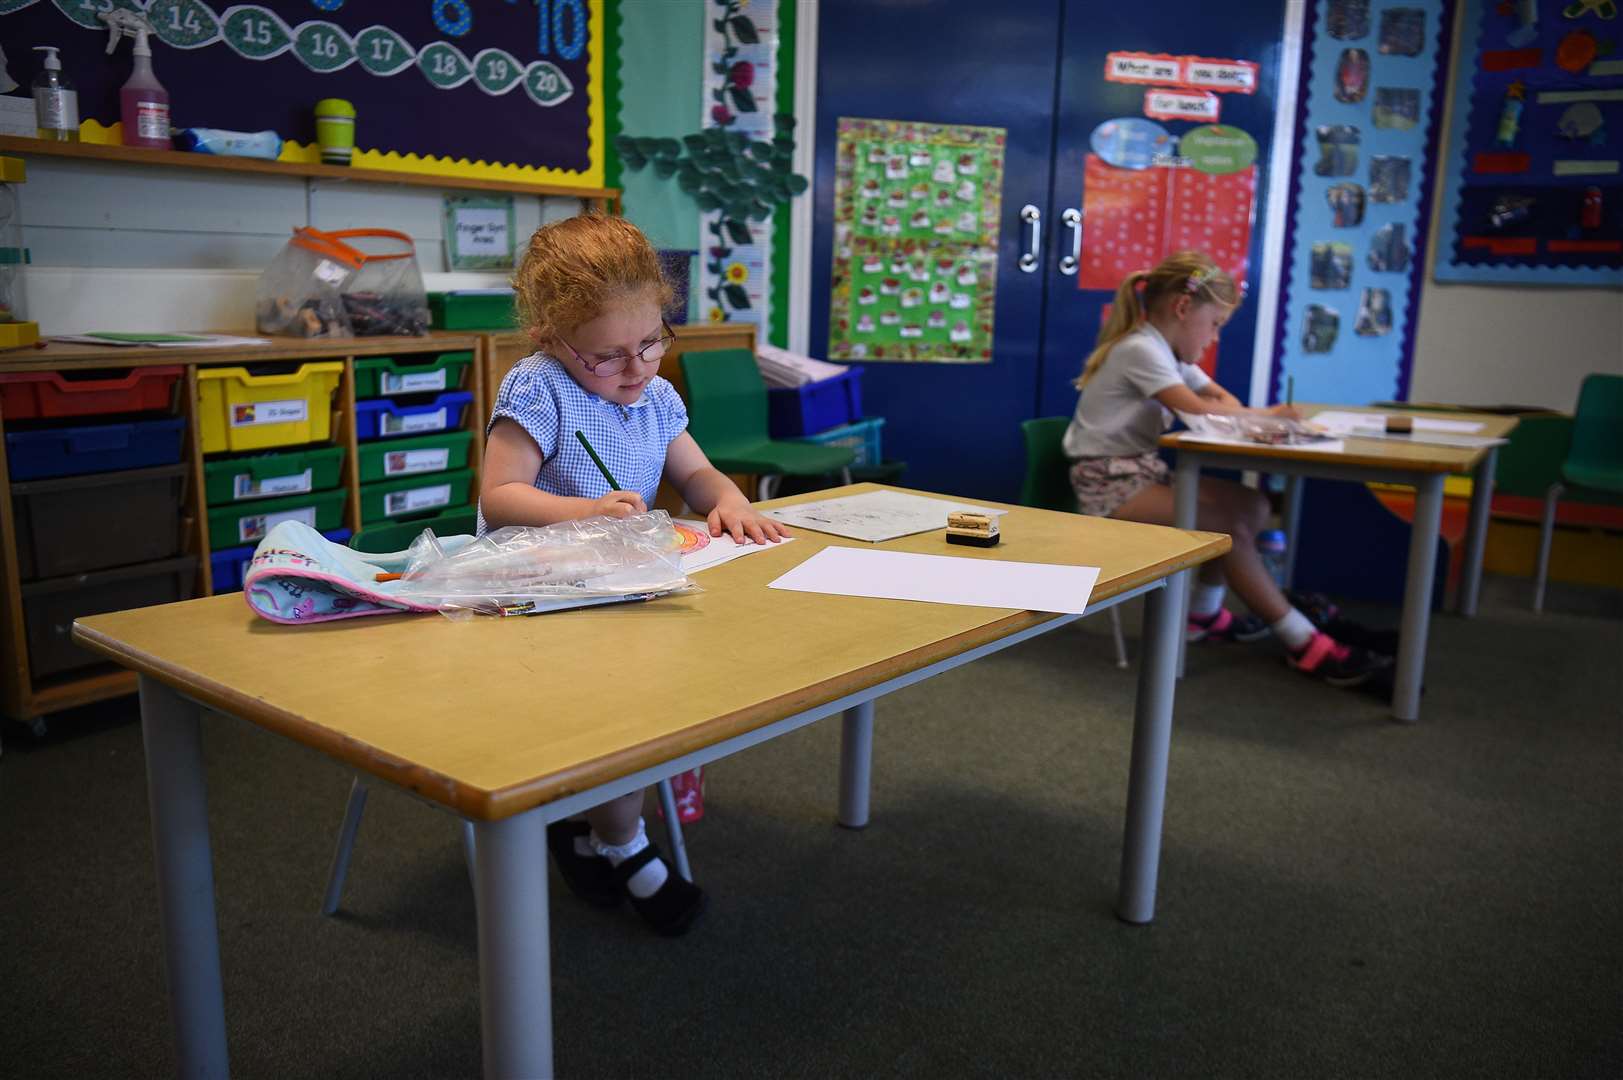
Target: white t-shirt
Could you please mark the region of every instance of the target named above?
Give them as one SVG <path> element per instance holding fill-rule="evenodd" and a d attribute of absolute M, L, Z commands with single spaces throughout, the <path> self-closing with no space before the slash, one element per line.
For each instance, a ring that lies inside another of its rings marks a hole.
<path fill-rule="evenodd" d="M 1153 398 L 1156 393 L 1181 383 L 1197 393 L 1213 381 L 1195 365 L 1180 363 L 1159 331 L 1145 322 L 1114 345 L 1101 366 L 1082 392 L 1074 415 L 1063 439 L 1063 449 L 1069 458 L 1130 456 L 1156 451 L 1160 435 L 1172 424 L 1174 414 Z"/>

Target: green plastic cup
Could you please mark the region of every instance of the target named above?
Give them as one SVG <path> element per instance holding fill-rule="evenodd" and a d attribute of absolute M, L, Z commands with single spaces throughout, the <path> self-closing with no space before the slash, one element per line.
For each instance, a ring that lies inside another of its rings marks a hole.
<path fill-rule="evenodd" d="M 355 130 L 356 110 L 350 102 L 342 99 L 328 98 L 317 102 L 315 107 L 316 135 L 323 163 L 348 166 L 351 162 L 355 143 Z"/>

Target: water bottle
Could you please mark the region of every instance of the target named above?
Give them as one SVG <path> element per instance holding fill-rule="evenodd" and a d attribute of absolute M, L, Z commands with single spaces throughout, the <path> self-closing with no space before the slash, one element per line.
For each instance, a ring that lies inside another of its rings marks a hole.
<path fill-rule="evenodd" d="M 1283 588 L 1285 583 L 1285 572 L 1287 545 L 1287 538 L 1282 529 L 1272 529 L 1260 533 L 1256 540 L 1256 548 L 1267 571 L 1276 584 Z"/>

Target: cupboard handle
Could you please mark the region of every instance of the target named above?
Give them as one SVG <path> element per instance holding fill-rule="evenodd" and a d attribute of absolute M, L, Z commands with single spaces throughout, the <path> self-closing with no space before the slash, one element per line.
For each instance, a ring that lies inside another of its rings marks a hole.
<path fill-rule="evenodd" d="M 1041 212 L 1035 205 L 1027 203 L 1020 211 L 1020 222 L 1031 227 L 1029 246 L 1027 252 L 1020 256 L 1018 263 L 1020 270 L 1026 273 L 1034 273 L 1038 267 L 1040 255 L 1040 230 Z"/>
<path fill-rule="evenodd" d="M 1075 208 L 1067 208 L 1061 215 L 1062 225 L 1068 227 L 1072 230 L 1070 253 L 1060 260 L 1059 269 L 1063 275 L 1073 275 L 1077 272 L 1082 241 L 1082 212 Z"/>

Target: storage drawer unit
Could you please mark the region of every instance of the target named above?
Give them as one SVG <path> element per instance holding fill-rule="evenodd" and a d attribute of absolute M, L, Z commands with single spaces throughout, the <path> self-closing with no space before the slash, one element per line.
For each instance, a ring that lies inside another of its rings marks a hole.
<path fill-rule="evenodd" d="M 468 505 L 472 471 L 464 470 L 415 476 L 361 485 L 361 521 L 368 525 L 400 517 L 419 516 L 431 513 L 442 513 L 449 509 Z"/>
<path fill-rule="evenodd" d="M 164 418 L 145 421 L 43 428 L 6 432 L 6 448 L 12 482 L 174 464 L 181 460 L 184 419 Z"/>
<path fill-rule="evenodd" d="M 424 529 L 430 529 L 439 537 L 471 535 L 476 531 L 476 515 L 472 506 L 436 517 L 384 524 L 363 529 L 350 540 L 350 548 L 369 553 L 390 553 L 406 549 Z"/>
<path fill-rule="evenodd" d="M 61 576 L 174 557 L 182 551 L 181 511 L 186 491 L 187 465 L 178 465 L 18 483 L 11 486 L 19 572 L 23 580 Z"/>
<path fill-rule="evenodd" d="M 357 398 L 372 398 L 389 395 L 448 391 L 462 388 L 474 358 L 472 350 L 398 358 L 384 357 L 361 358 L 355 361 L 355 394 Z"/>
<path fill-rule="evenodd" d="M 323 441 L 331 437 L 331 400 L 345 365 L 340 360 L 300 364 L 296 369 L 255 374 L 245 367 L 198 368 L 199 400 L 198 413 L 203 452 L 242 451 Z"/>
<path fill-rule="evenodd" d="M 169 560 L 34 582 L 21 587 L 30 672 L 38 679 L 105 662 L 105 658 L 79 648 L 71 639 L 73 620 L 86 616 L 174 602 L 192 597 L 198 559 L 188 556 Z"/>
<path fill-rule="evenodd" d="M 358 479 L 362 484 L 413 475 L 466 468 L 474 433 L 467 431 L 452 431 L 428 436 L 394 439 L 365 444 L 358 448 Z"/>
<path fill-rule="evenodd" d="M 440 394 L 428 400 L 416 402 L 383 398 L 358 402 L 356 408 L 356 433 L 358 439 L 364 440 L 451 430 L 462 427 L 465 410 L 472 400 L 472 393 L 465 391 L 453 391 Z"/>

